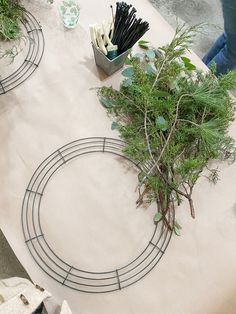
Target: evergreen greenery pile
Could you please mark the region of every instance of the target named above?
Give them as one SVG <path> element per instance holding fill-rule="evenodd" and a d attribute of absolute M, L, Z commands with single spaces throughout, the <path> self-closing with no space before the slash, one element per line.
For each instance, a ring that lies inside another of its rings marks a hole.
<path fill-rule="evenodd" d="M 179 234 L 180 225 L 176 222 L 172 227 L 166 218 L 168 213 L 176 208 L 184 198 L 189 202 L 189 206 L 192 217 L 195 217 L 194 203 L 192 198 L 194 186 L 205 168 L 209 171 L 209 179 L 215 183 L 218 178 L 218 170 L 209 168 L 209 160 L 219 160 L 234 159 L 235 151 L 235 142 L 228 134 L 228 128 L 234 117 L 234 101 L 227 91 L 236 88 L 236 72 L 231 72 L 218 78 L 214 74 L 214 69 L 206 73 L 196 68 L 185 55 L 186 51 L 191 46 L 192 40 L 198 30 L 198 27 L 177 26 L 174 38 L 167 46 L 157 49 L 151 48 L 148 42 L 141 41 L 139 45 L 146 49 L 144 53 L 131 55 L 127 62 L 128 66 L 122 73 L 125 77 L 119 90 L 109 87 L 101 87 L 98 92 L 101 102 L 115 118 L 111 128 L 118 129 L 121 137 L 127 143 L 124 151 L 127 156 L 148 165 L 148 170 L 139 173 L 139 182 L 138 186 L 139 194 L 137 205 L 155 202 L 157 203 L 157 212 L 154 218 L 155 222 L 162 220 L 167 224 L 169 228 Z"/>

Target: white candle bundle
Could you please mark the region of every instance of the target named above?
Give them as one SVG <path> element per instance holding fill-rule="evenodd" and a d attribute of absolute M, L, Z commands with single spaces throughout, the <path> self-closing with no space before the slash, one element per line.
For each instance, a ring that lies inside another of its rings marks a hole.
<path fill-rule="evenodd" d="M 111 51 L 115 51 L 117 50 L 117 46 L 112 44 L 112 39 L 114 31 L 114 26 L 113 22 L 105 22 L 104 20 L 101 27 L 96 24 L 91 24 L 89 25 L 91 40 L 94 46 L 99 49 L 106 55 Z"/>

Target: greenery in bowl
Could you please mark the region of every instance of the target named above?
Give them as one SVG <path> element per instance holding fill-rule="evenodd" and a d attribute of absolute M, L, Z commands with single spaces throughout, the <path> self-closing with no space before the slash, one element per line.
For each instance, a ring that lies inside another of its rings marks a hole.
<path fill-rule="evenodd" d="M 208 171 L 210 181 L 216 182 L 218 178 L 218 170 L 210 167 L 208 163 L 212 160 L 234 159 L 235 153 L 235 142 L 228 134 L 228 128 L 234 117 L 234 101 L 227 91 L 236 88 L 236 72 L 231 72 L 218 78 L 214 74 L 214 69 L 206 73 L 196 68 L 185 55 L 191 44 L 193 37 L 196 33 L 197 27 L 178 26 L 174 38 L 167 46 L 157 49 L 151 48 L 147 42 L 141 41 L 139 45 L 146 49 L 144 53 L 131 55 L 127 62 L 128 66 L 122 73 L 125 77 L 119 90 L 109 87 L 98 88 L 98 94 L 103 105 L 116 120 L 112 123 L 112 129 L 118 129 L 121 137 L 126 142 L 125 154 L 133 159 L 149 165 L 148 170 L 139 173 L 139 183 L 137 187 L 139 194 L 137 205 L 155 202 L 157 203 L 157 212 L 154 218 L 155 223 L 162 220 L 179 236 L 181 227 L 177 222 L 172 226 L 168 224 L 167 214 L 181 204 L 183 198 L 188 201 L 191 214 L 194 219 L 195 215 L 194 205 L 192 197 L 194 186 L 204 170 Z"/>

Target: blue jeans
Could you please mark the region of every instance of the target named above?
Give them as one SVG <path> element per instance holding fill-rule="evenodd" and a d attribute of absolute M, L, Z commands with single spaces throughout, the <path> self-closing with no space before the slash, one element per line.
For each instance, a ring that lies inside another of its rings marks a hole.
<path fill-rule="evenodd" d="M 203 58 L 203 62 L 209 67 L 214 62 L 216 65 L 216 75 L 225 74 L 231 70 L 236 69 L 236 0 L 222 0 L 223 13 L 224 17 L 224 23 L 225 33 L 218 38 L 213 46 Z"/>

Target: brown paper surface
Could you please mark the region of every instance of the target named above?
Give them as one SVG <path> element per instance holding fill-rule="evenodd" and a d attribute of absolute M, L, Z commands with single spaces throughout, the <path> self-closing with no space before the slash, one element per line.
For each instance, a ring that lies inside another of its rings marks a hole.
<path fill-rule="evenodd" d="M 0 161 L 1 185 L 0 208 L 0 225 L 16 254 L 34 281 L 46 288 L 54 296 L 47 302 L 48 310 L 54 310 L 65 298 L 75 314 L 200 314 L 236 314 L 235 284 L 236 270 L 236 206 L 235 197 L 236 165 L 221 165 L 220 181 L 216 186 L 210 185 L 204 178 L 199 181 L 194 194 L 197 217 L 195 221 L 191 220 L 187 205 L 183 204 L 177 211 L 177 216 L 183 227 L 182 238 L 173 237 L 165 255 L 155 269 L 145 278 L 138 283 L 119 292 L 97 295 L 89 295 L 74 291 L 62 286 L 50 278 L 39 268 L 30 255 L 23 238 L 20 218 L 22 201 L 26 187 L 35 169 L 48 155 L 68 142 L 84 137 L 97 136 L 118 137 L 118 133 L 111 130 L 111 119 L 107 117 L 105 109 L 100 105 L 95 91 L 89 88 L 105 85 L 118 86 L 121 79 L 120 71 L 108 79 L 100 73 L 94 63 L 88 28 L 89 23 L 101 22 L 110 15 L 109 5 L 116 1 L 104 1 L 80 0 L 81 12 L 78 28 L 71 30 L 64 30 L 58 15 L 57 0 L 51 8 L 40 1 L 27 1 L 26 5 L 42 24 L 46 42 L 45 53 L 38 69 L 24 84 L 4 96 L 0 96 L 0 140 L 1 148 Z M 56 174 L 49 183 L 42 206 L 42 216 L 43 226 L 55 250 L 67 258 L 70 263 L 80 263 L 83 267 L 100 269 L 109 268 L 117 263 L 121 264 L 136 255 L 143 243 L 148 239 L 153 230 L 152 220 L 154 207 L 147 210 L 135 208 L 135 199 L 136 171 L 117 159 L 106 156 L 91 155 L 75 161 Z M 167 43 L 174 32 L 148 1 L 134 0 L 133 3 L 142 17 L 150 22 L 150 30 L 145 37 L 157 46 Z M 202 67 L 201 61 L 192 53 L 193 62 Z M 235 123 L 230 131 L 236 135 Z"/>

